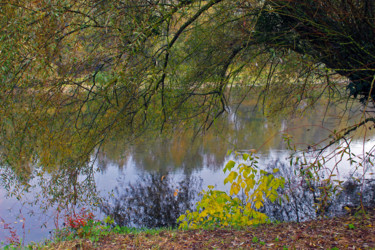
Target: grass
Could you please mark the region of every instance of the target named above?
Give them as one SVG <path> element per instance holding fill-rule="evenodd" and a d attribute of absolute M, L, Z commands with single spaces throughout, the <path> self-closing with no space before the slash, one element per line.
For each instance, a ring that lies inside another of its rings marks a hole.
<path fill-rule="evenodd" d="M 141 241 L 137 235 L 143 235 L 140 237 L 149 236 L 147 237 L 157 235 L 165 231 L 173 232 L 173 228 L 144 228 L 124 227 L 116 226 L 112 223 L 107 223 L 103 221 L 88 220 L 84 226 L 77 228 L 65 227 L 59 230 L 55 230 L 53 233 L 53 238 L 54 239 L 36 243 L 34 241 L 26 246 L 22 246 L 22 244 L 11 244 L 5 245 L 3 242 L 0 248 L 5 250 L 18 249 L 53 249 L 60 245 L 64 245 L 69 242 L 80 245 L 85 241 L 89 241 L 95 246 L 97 242 L 104 238 L 109 237 L 113 237 L 113 235 L 129 235 L 136 236 L 134 239 L 134 244 L 139 245 Z"/>

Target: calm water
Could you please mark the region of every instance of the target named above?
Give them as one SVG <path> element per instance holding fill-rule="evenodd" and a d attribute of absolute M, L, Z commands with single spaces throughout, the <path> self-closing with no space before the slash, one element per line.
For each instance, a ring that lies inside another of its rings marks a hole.
<path fill-rule="evenodd" d="M 365 150 L 372 152 L 374 144 L 374 136 L 368 130 L 364 141 L 364 132 L 355 134 L 351 142 L 351 152 L 358 156 L 357 160 L 364 164 L 356 169 L 349 165 L 346 156 L 341 159 L 337 156 L 327 163 L 321 173 L 322 177 L 329 175 L 333 169 L 336 179 L 345 181 L 343 191 L 338 197 L 339 202 L 332 202 L 317 213 L 313 205 L 320 194 L 318 187 L 322 182 L 312 183 L 316 189 L 313 193 L 310 187 L 296 176 L 299 166 L 291 167 L 288 159 L 290 152 L 286 148 L 282 135 L 286 133 L 293 137 L 293 142 L 300 149 L 309 149 L 308 158 L 314 157 L 317 153 L 311 145 L 321 142 L 330 135 L 334 128 L 338 129 L 353 123 L 348 117 L 358 118 L 361 114 L 360 110 L 343 113 L 344 108 L 332 105 L 327 113 L 324 105 L 318 105 L 301 117 L 285 117 L 271 121 L 267 119 L 251 105 L 246 103 L 237 111 L 221 118 L 214 127 L 203 136 L 195 137 L 189 132 L 176 132 L 173 136 L 153 139 L 145 137 L 135 144 L 129 144 L 124 138 L 115 138 L 92 157 L 92 162 L 82 170 L 61 174 L 66 176 L 66 182 L 56 183 L 49 182 L 52 174 L 47 171 L 42 174 L 34 173 L 29 181 L 30 189 L 18 197 L 9 195 L 4 186 L 7 172 L 2 170 L 3 185 L 0 189 L 0 223 L 10 225 L 26 242 L 42 240 L 49 237 L 49 232 L 63 223 L 63 211 L 68 207 L 86 207 L 94 211 L 99 219 L 110 214 L 119 225 L 155 227 L 174 226 L 176 217 L 182 212 L 192 208 L 198 193 L 209 185 L 215 185 L 217 189 L 228 190 L 228 186 L 223 185 L 224 175 L 222 170 L 226 162 L 235 156 L 226 154 L 229 149 L 242 150 L 256 149 L 260 158 L 259 167 L 268 170 L 279 167 L 281 174 L 289 181 L 286 190 L 291 198 L 289 202 L 285 201 L 282 205 L 268 204 L 263 210 L 272 218 L 280 220 L 302 220 L 316 218 L 321 212 L 329 215 L 342 213 L 344 206 L 357 206 L 359 201 L 358 191 L 364 191 L 363 200 L 369 205 L 374 205 L 375 191 L 372 175 L 374 169 L 370 163 L 362 160 Z M 60 207 L 62 212 L 57 212 L 57 205 L 48 205 L 64 196 L 60 193 L 79 193 L 68 205 L 65 201 Z M 0 227 L 0 241 L 4 241 L 10 232 Z M 354 178 L 363 180 L 364 185 L 357 185 L 354 181 L 348 182 Z M 335 144 L 329 149 L 334 151 Z M 14 191 L 11 185 L 8 190 Z"/>

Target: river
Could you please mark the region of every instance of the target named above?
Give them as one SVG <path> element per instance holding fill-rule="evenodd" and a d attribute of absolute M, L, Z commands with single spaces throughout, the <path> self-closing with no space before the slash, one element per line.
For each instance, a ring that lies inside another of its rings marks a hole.
<path fill-rule="evenodd" d="M 291 197 L 289 202 L 285 201 L 280 205 L 268 204 L 263 209 L 271 218 L 279 220 L 302 220 L 313 219 L 322 214 L 327 215 L 341 214 L 345 211 L 344 207 L 355 207 L 359 205 L 360 199 L 358 192 L 364 193 L 362 199 L 368 205 L 374 205 L 375 190 L 372 179 L 374 168 L 371 162 L 374 143 L 374 136 L 369 129 L 359 131 L 350 138 L 350 149 L 360 164 L 349 165 L 346 155 L 340 159 L 340 149 L 336 150 L 336 156 L 326 163 L 321 173 L 321 179 L 314 184 L 317 188 L 327 176 L 335 174 L 332 178 L 343 182 L 340 194 L 319 211 L 314 206 L 319 191 L 311 192 L 311 186 L 307 187 L 302 179 L 298 177 L 299 165 L 290 166 L 290 153 L 284 140 L 287 134 L 292 140 L 292 145 L 306 152 L 307 159 L 315 159 L 319 146 L 324 146 L 333 132 L 358 121 L 362 114 L 360 107 L 348 111 L 346 106 L 331 104 L 327 110 L 325 104 L 317 104 L 301 116 L 296 114 L 272 119 L 266 118 L 258 108 L 245 101 L 236 112 L 232 112 L 220 118 L 210 130 L 203 135 L 196 136 L 190 131 L 177 131 L 172 135 L 152 138 L 146 135 L 133 144 L 120 137 L 114 138 L 91 156 L 92 160 L 83 170 L 60 173 L 67 176 L 66 182 L 51 183 L 51 172 L 35 171 L 28 182 L 30 186 L 27 191 L 17 192 L 21 190 L 6 179 L 10 169 L 1 170 L 2 177 L 0 191 L 0 241 L 5 241 L 11 230 L 17 233 L 25 242 L 38 241 L 49 238 L 51 233 L 57 226 L 61 227 L 64 220 L 64 209 L 75 207 L 84 207 L 92 211 L 99 219 L 109 215 L 120 225 L 156 227 L 165 226 L 175 226 L 175 220 L 179 213 L 192 208 L 198 197 L 198 193 L 209 185 L 214 185 L 216 189 L 228 191 L 229 187 L 223 184 L 225 175 L 222 170 L 228 161 L 234 159 L 234 154 L 227 154 L 228 150 L 247 151 L 256 151 L 259 158 L 258 167 L 267 170 L 278 168 L 283 176 L 288 180 L 286 189 Z M 64 200 L 62 192 L 75 192 L 74 200 Z M 326 152 L 333 152 L 340 144 L 335 143 Z M 364 160 L 365 151 L 371 155 Z M 359 179 L 362 184 L 358 185 L 354 179 Z"/>

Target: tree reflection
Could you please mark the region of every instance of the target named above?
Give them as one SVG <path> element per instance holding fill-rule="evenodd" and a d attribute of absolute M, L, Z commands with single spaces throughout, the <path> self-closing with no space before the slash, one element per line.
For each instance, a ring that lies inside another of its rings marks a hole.
<path fill-rule="evenodd" d="M 335 183 L 328 192 L 332 192 L 324 203 L 321 202 L 327 194 L 322 187 L 327 188 L 331 183 L 327 183 L 317 180 L 312 180 L 306 181 L 299 175 L 298 166 L 291 166 L 284 161 L 278 159 L 270 162 L 267 167 L 269 171 L 276 168 L 279 169 L 278 175 L 284 176 L 286 180 L 286 184 L 284 189 L 280 191 L 280 195 L 288 195 L 288 198 L 282 196 L 281 202 L 272 203 L 267 200 L 262 210 L 272 219 L 280 221 L 302 221 L 314 219 L 320 216 L 335 216 L 344 214 L 351 210 L 355 211 L 363 207 L 375 207 L 375 179 L 366 179 L 362 180 L 354 179 L 347 179 L 338 187 L 340 187 L 335 193 L 332 189 Z"/>
<path fill-rule="evenodd" d="M 267 152 L 274 149 L 286 149 L 282 134 L 287 133 L 293 136 L 293 140 L 302 150 L 310 146 L 323 142 L 330 134 L 334 128 L 339 129 L 353 122 L 348 117 L 354 117 L 355 113 L 349 114 L 342 104 L 330 104 L 330 108 L 326 113 L 326 104 L 323 102 L 315 104 L 316 110 L 307 110 L 303 116 L 292 116 L 275 118 L 271 121 L 253 104 L 245 103 L 236 109 L 236 113 L 230 113 L 219 118 L 217 122 L 202 136 L 194 137 L 194 131 L 189 130 L 181 131 L 176 131 L 172 134 L 166 135 L 142 135 L 138 140 L 131 143 L 119 134 L 102 147 L 98 157 L 102 170 L 105 171 L 107 163 L 124 166 L 127 160 L 131 157 L 138 169 L 145 171 L 167 171 L 181 169 L 186 173 L 199 170 L 205 167 L 219 172 L 226 162 L 228 149 L 240 150 L 247 149 L 257 149 L 261 152 Z M 368 130 L 367 135 L 371 134 Z"/>
<path fill-rule="evenodd" d="M 0 170 L 0 174 L 2 177 L 0 180 L 1 185 L 6 189 L 8 197 L 15 197 L 26 205 L 37 206 L 37 211 L 44 212 L 51 208 L 58 208 L 58 212 L 64 210 L 69 211 L 80 206 L 88 206 L 99 203 L 100 199 L 97 195 L 96 187 L 94 179 L 94 172 L 92 168 L 88 166 L 83 168 L 63 168 L 57 173 L 49 174 L 38 168 L 32 172 L 33 180 L 28 183 L 19 182 L 16 175 L 10 170 L 4 168 Z M 23 197 L 28 194 L 32 194 L 32 200 L 27 199 L 27 197 Z"/>
<path fill-rule="evenodd" d="M 175 227 L 177 218 L 187 210 L 191 210 L 201 188 L 201 179 L 191 176 L 184 176 L 182 180 L 178 181 L 169 175 L 164 175 L 160 173 L 152 173 L 150 174 L 142 174 L 135 184 L 125 182 L 124 176 L 118 180 L 119 184 L 114 191 L 114 197 L 107 201 L 101 208 L 105 214 L 111 216 L 118 225 L 125 226 L 148 227 L 148 228 L 163 227 Z"/>

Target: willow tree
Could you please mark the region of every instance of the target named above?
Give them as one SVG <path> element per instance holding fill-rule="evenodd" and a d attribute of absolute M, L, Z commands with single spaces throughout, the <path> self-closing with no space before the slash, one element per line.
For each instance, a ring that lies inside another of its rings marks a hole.
<path fill-rule="evenodd" d="M 355 97 L 360 96 L 361 101 L 365 102 L 368 98 L 373 104 L 374 94 L 372 88 L 374 77 L 375 41 L 374 43 L 375 27 L 375 3 L 370 0 L 362 0 L 358 1 L 350 0 L 330 0 L 326 1 L 320 0 L 288 1 L 280 0 L 274 1 L 266 1 L 262 11 L 261 18 L 257 24 L 257 30 L 259 33 L 259 41 L 263 42 L 271 46 L 290 49 L 298 53 L 312 56 L 316 62 L 324 63 L 326 67 L 334 70 L 339 74 L 348 78 L 350 82 L 347 86 L 351 94 Z"/>
<path fill-rule="evenodd" d="M 92 171 L 75 166 L 87 166 L 92 152 L 113 136 L 124 134 L 130 140 L 147 130 L 156 133 L 187 127 L 200 131 L 207 129 L 230 106 L 229 89 L 242 85 L 248 88 L 240 92 L 245 96 L 252 87 L 261 88 L 260 97 L 275 112 L 281 112 L 285 108 L 296 110 L 303 98 L 314 102 L 325 91 L 350 89 L 346 94 L 372 102 L 374 39 L 374 5 L 371 0 L 274 0 L 263 1 L 257 0 L 126 0 L 122 1 L 74 0 L 34 1 L 11 0 L 0 2 L 0 77 L 1 81 L 0 142 L 2 165 L 11 167 L 22 182 L 27 182 L 35 165 L 43 165 L 43 170 L 59 176 L 56 166 L 69 172 L 66 183 L 75 183 L 80 170 L 92 176 Z M 337 85 L 330 78 L 334 72 L 350 80 L 347 86 Z M 316 93 L 317 84 L 321 87 Z"/>

